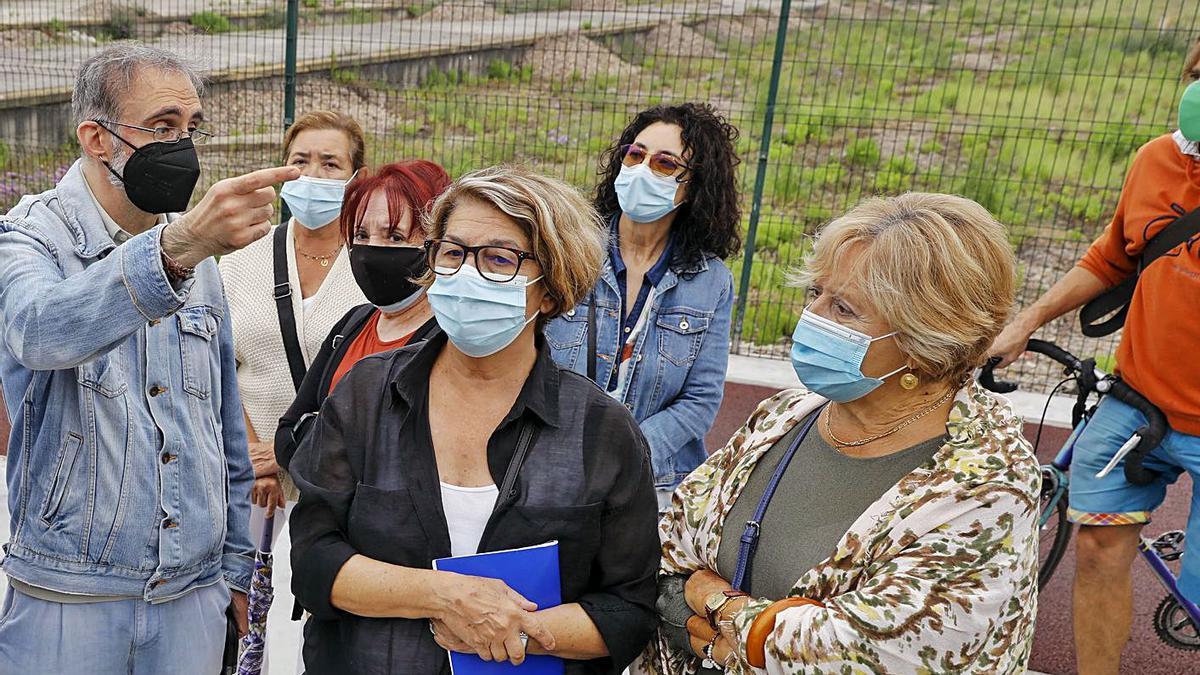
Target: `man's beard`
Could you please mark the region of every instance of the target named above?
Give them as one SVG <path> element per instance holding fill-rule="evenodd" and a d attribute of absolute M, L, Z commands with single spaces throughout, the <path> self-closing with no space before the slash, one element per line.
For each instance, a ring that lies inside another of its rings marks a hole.
<path fill-rule="evenodd" d="M 111 170 L 107 176 L 109 183 L 115 187 L 124 188 L 124 181 L 117 175 L 123 176 L 125 166 L 131 154 L 121 143 L 118 139 L 112 138 L 112 158 L 108 163 Z"/>

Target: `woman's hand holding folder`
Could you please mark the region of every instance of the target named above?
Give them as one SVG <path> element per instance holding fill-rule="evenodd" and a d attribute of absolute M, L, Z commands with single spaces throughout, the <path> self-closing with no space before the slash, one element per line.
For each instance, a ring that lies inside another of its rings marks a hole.
<path fill-rule="evenodd" d="M 448 650 L 461 653 L 474 653 L 486 661 L 507 661 L 519 666 L 526 657 L 526 639 L 535 641 L 546 651 L 552 651 L 556 647 L 554 636 L 535 613 L 538 607 L 499 580 L 442 572 L 453 578 L 437 595 L 441 600 L 438 615 L 430 620 L 437 644 Z"/>

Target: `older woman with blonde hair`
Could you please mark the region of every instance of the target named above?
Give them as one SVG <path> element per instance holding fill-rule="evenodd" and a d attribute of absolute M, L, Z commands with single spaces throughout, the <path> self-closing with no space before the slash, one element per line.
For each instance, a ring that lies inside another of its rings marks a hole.
<path fill-rule="evenodd" d="M 663 543 L 658 606 L 664 622 L 645 662 L 658 673 L 729 672 L 1023 672 L 1030 651 L 1036 603 L 1036 513 L 1040 477 L 1020 419 L 1007 404 L 970 380 L 1006 319 L 1014 300 L 1014 260 L 1003 227 L 981 206 L 960 196 L 917 194 L 867 200 L 820 230 L 799 280 L 810 298 L 793 334 L 792 361 L 804 389 L 787 390 L 763 402 L 733 439 L 681 484 L 660 527 Z"/>
<path fill-rule="evenodd" d="M 293 587 L 299 600 L 312 614 L 305 632 L 304 662 L 308 672 L 449 673 L 447 649 L 520 665 L 528 654 L 552 654 L 567 660 L 566 673 L 618 673 L 641 651 L 653 632 L 658 539 L 655 532 L 656 503 L 646 442 L 629 412 L 583 376 L 556 367 L 541 334 L 545 322 L 577 304 L 597 280 L 604 253 L 603 230 L 594 211 L 578 192 L 561 182 L 510 166 L 463 175 L 436 200 L 429 215 L 427 298 L 442 332 L 424 343 L 360 359 L 323 403 L 320 414 L 289 465 L 302 496 L 293 516 Z M 500 581 L 430 569 L 433 559 L 537 545 L 558 540 L 562 605 L 538 608 Z"/>

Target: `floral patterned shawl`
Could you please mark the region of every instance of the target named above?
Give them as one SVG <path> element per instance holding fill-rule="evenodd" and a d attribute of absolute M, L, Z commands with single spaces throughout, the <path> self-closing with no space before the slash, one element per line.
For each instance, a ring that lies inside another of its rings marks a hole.
<path fill-rule="evenodd" d="M 1040 470 L 1022 431 L 1022 422 L 1006 401 L 971 383 L 957 393 L 947 424 L 948 440 L 931 459 L 903 478 L 857 519 L 827 559 L 801 575 L 790 594 L 820 600 L 826 607 L 804 606 L 780 611 L 766 645 L 767 673 L 1023 673 L 1032 645 L 1036 600 Z M 765 400 L 731 441 L 681 483 L 659 528 L 663 543 L 660 574 L 687 574 L 704 568 L 714 570 L 725 518 L 762 454 L 825 400 L 802 390 L 787 390 Z M 694 673 L 700 661 L 670 649 L 660 634 L 645 653 L 642 666 L 662 675 Z M 760 672 L 744 663 L 744 643 L 755 615 L 778 598 L 753 600 L 734 619 L 741 659 L 733 672 Z"/>

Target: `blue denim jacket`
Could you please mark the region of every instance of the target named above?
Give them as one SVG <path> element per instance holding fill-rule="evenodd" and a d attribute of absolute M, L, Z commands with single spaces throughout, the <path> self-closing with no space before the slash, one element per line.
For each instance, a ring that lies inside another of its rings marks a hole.
<path fill-rule="evenodd" d="M 731 311 L 734 297 L 732 274 L 721 260 L 711 257 L 682 270 L 669 269 L 658 285 L 647 323 L 633 348 L 625 404 L 637 420 L 650 448 L 656 487 L 671 489 L 707 458 L 703 439 L 712 425 L 722 400 L 729 352 Z M 600 282 L 595 287 L 597 330 L 597 381 L 609 382 L 620 346 L 621 302 L 619 287 L 611 258 L 606 258 Z M 588 299 L 547 325 L 545 334 L 555 360 L 564 367 L 586 375 Z"/>
<path fill-rule="evenodd" d="M 53 190 L 23 199 L 0 223 L 0 380 L 12 425 L 8 448 L 7 478 L 11 528 L 2 569 L 10 576 L 33 585 L 67 593 L 136 596 L 152 601 L 167 600 L 222 578 L 239 591 L 248 588 L 254 553 L 249 538 L 249 495 L 253 478 L 235 372 L 231 329 L 221 281 L 214 261 L 203 261 L 192 279 L 173 290 L 161 266 L 158 226 L 115 247 L 84 181 L 81 162 L 76 163 Z"/>

